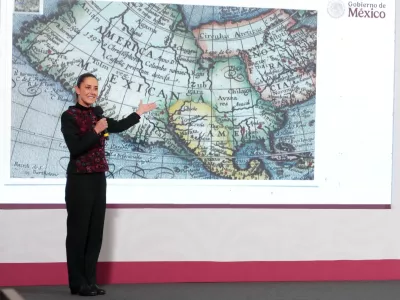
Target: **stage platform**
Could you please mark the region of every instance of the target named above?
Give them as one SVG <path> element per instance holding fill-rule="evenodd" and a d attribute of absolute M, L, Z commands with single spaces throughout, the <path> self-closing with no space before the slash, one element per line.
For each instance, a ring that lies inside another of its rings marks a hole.
<path fill-rule="evenodd" d="M 117 285 L 104 286 L 107 291 L 107 295 L 103 296 L 95 296 L 105 300 L 217 300 L 391 300 L 400 299 L 400 281 L 375 281 L 373 282 L 318 282 L 296 283 L 192 283 L 170 284 L 151 284 Z M 79 298 L 79 296 L 70 295 L 66 286 L 43 286 L 41 287 L 20 287 L 14 288 L 24 300 L 58 300 Z"/>

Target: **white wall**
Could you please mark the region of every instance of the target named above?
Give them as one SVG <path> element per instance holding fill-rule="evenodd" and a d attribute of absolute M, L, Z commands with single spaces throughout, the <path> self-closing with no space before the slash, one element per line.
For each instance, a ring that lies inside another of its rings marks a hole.
<path fill-rule="evenodd" d="M 227 261 L 264 260 L 320 260 L 400 258 L 400 237 L 397 233 L 397 229 L 400 225 L 400 216 L 397 201 L 391 211 L 334 210 L 215 210 L 109 210 L 103 251 L 101 257 L 101 261 L 179 261 L 192 260 Z M 0 262 L 56 262 L 65 261 L 64 241 L 65 231 L 65 213 L 61 210 L 25 210 L 23 211 L 4 211 L 0 212 L 1 240 Z"/>
<path fill-rule="evenodd" d="M 367 259 L 400 258 L 400 189 L 397 183 L 400 165 L 399 138 L 394 136 L 394 160 L 393 195 L 392 210 L 382 210 L 340 209 L 336 210 L 304 209 L 299 210 L 277 209 L 108 209 L 104 244 L 101 256 L 101 261 L 167 261 L 204 260 L 219 261 L 272 260 L 310 260 Z M 56 262 L 65 261 L 65 252 L 64 247 L 66 214 L 64 210 L 0 210 L 0 263 L 9 262 Z M 395 133 L 400 131 L 400 118 L 397 117 L 399 108 L 397 101 L 395 105 Z M 400 23 L 397 19 L 396 45 L 399 50 Z M 396 58 L 396 83 L 399 78 L 398 74 L 399 64 Z M 395 12 L 400 13 L 399 4 Z M 396 99 L 400 95 L 396 88 Z"/>

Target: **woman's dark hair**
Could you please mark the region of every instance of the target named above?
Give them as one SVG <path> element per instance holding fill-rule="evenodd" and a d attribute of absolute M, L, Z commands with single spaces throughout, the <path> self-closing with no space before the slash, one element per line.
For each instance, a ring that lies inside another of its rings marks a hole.
<path fill-rule="evenodd" d="M 91 73 L 85 73 L 80 75 L 77 81 L 77 86 L 80 87 L 80 86 L 85 79 L 88 78 L 95 78 L 97 81 L 97 77 Z M 76 93 L 75 92 L 76 96 L 76 101 L 78 101 L 78 94 Z"/>

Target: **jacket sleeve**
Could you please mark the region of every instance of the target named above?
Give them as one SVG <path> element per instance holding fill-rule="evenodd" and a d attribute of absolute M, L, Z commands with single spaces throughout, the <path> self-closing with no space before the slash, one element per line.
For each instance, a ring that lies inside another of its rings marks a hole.
<path fill-rule="evenodd" d="M 61 129 L 64 139 L 72 157 L 78 157 L 86 152 L 95 144 L 100 141 L 100 136 L 93 130 L 88 132 L 83 135 L 79 135 L 80 132 L 77 124 L 72 116 L 68 113 L 64 112 L 61 117 Z"/>
<path fill-rule="evenodd" d="M 120 120 L 116 120 L 112 118 L 107 118 L 108 128 L 107 127 L 108 132 L 113 133 L 118 133 L 126 130 L 133 126 L 139 122 L 141 117 L 135 112 L 125 118 Z"/>

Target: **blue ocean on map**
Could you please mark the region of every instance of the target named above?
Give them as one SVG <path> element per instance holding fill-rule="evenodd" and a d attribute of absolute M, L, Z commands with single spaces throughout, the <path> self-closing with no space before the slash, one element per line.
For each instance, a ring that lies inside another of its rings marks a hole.
<path fill-rule="evenodd" d="M 221 23 L 228 20 L 234 22 L 252 18 L 271 10 L 271 8 L 247 8 L 229 7 L 194 5 L 179 5 L 185 17 L 185 24 L 190 30 L 199 26 L 199 25 L 214 21 Z M 43 12 L 44 16 L 49 16 L 57 12 L 60 1 L 52 0 L 54 1 L 44 0 L 44 10 Z M 17 14 L 14 17 L 14 32 L 18 32 L 20 27 L 24 21 L 31 21 L 38 16 L 21 15 Z M 314 15 L 309 17 L 302 19 L 297 26 L 304 26 L 317 27 L 317 19 Z M 241 11 L 240 15 L 222 13 L 223 11 L 228 9 Z M 291 14 L 296 14 L 297 11 L 291 10 L 286 10 Z M 242 12 L 245 8 L 246 12 Z"/>
<path fill-rule="evenodd" d="M 185 16 L 185 23 L 190 30 L 199 26 L 199 25 L 208 23 L 214 21 L 220 23 L 228 21 L 236 22 L 255 17 L 263 13 L 270 11 L 272 9 L 262 8 L 251 8 L 235 7 L 223 6 L 225 7 L 216 6 L 190 5 L 181 5 L 182 12 Z M 234 12 L 232 13 L 226 13 L 228 12 Z"/>

